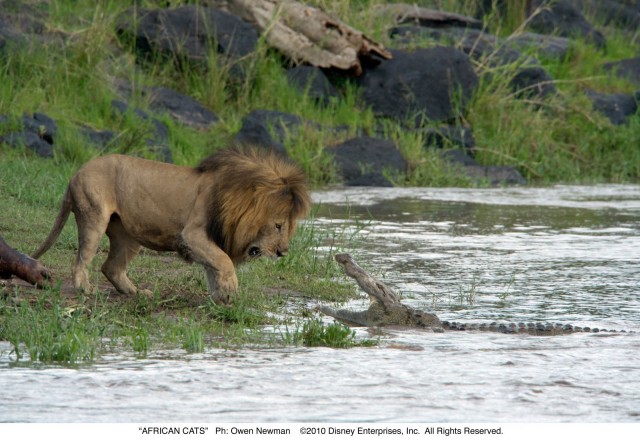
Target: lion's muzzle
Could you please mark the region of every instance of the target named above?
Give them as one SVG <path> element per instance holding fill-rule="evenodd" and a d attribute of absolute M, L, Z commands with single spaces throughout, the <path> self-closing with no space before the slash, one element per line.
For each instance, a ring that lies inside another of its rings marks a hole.
<path fill-rule="evenodd" d="M 256 259 L 260 257 L 265 256 L 274 259 L 286 256 L 288 252 L 288 248 L 278 248 L 272 251 L 264 250 L 257 246 L 252 246 L 248 248 L 246 255 L 247 255 L 249 259 Z"/>

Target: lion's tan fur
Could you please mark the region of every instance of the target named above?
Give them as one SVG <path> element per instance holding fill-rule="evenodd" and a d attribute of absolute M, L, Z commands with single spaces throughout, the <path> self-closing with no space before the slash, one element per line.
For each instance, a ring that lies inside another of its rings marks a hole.
<path fill-rule="evenodd" d="M 89 289 L 87 266 L 95 256 L 101 236 L 106 233 L 110 240 L 109 255 L 101 270 L 118 291 L 129 294 L 138 290 L 126 276 L 126 267 L 143 246 L 160 251 L 176 251 L 186 259 L 204 265 L 211 293 L 218 302 L 226 302 L 237 287 L 234 265 L 261 255 L 276 257 L 285 254 L 298 220 L 309 212 L 310 202 L 304 173 L 295 164 L 272 153 L 252 149 L 243 151 L 230 149 L 220 151 L 205 160 L 196 168 L 178 166 L 121 155 L 109 155 L 92 160 L 83 166 L 71 180 L 55 223 L 48 238 L 34 254 L 35 259 L 47 251 L 57 238 L 70 212 L 74 213 L 78 227 L 79 247 L 73 270 L 75 288 Z"/>

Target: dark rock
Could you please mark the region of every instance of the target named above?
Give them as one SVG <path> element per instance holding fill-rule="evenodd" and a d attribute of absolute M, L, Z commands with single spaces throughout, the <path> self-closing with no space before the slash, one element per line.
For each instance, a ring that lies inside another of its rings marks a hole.
<path fill-rule="evenodd" d="M 478 163 L 466 152 L 462 150 L 458 149 L 453 149 L 449 150 L 446 150 L 441 153 L 441 156 L 450 163 L 458 164 L 464 166 L 478 166 Z"/>
<path fill-rule="evenodd" d="M 483 25 L 482 21 L 474 18 L 459 14 L 446 11 L 426 8 L 415 5 L 417 4 L 395 3 L 390 3 L 377 8 L 377 14 L 386 17 L 393 17 L 395 24 L 413 24 L 428 27 L 438 28 L 461 27 L 465 27 L 481 29 Z"/>
<path fill-rule="evenodd" d="M 16 14 L 6 13 L 0 13 L 0 54 L 13 46 L 22 46 L 26 44 L 28 40 L 26 34 L 31 26 L 31 25 L 36 23 L 36 21 L 26 22 L 27 26 L 23 26 L 25 20 L 29 17 Z"/>
<path fill-rule="evenodd" d="M 339 99 L 339 95 L 322 70 L 313 66 L 300 65 L 290 69 L 286 72 L 289 82 L 297 88 L 302 93 L 307 93 L 312 98 L 323 104 L 328 104 L 332 98 Z"/>
<path fill-rule="evenodd" d="M 426 38 L 437 41 L 443 44 L 455 46 L 474 59 L 479 60 L 486 58 L 491 58 L 494 65 L 508 64 L 521 60 L 524 56 L 518 51 L 509 47 L 499 38 L 495 36 L 476 29 L 446 28 L 440 29 L 417 26 L 400 26 L 390 29 L 390 36 L 396 43 L 413 45 Z"/>
<path fill-rule="evenodd" d="M 83 127 L 80 127 L 80 131 L 84 138 L 90 143 L 97 147 L 101 150 L 108 150 L 111 145 L 117 137 L 117 133 L 113 131 L 109 130 L 95 130 L 89 127 Z"/>
<path fill-rule="evenodd" d="M 539 11 L 528 18 L 528 28 L 538 33 L 558 35 L 564 37 L 581 37 L 601 48 L 605 46 L 605 39 L 602 33 L 595 29 L 585 18 L 579 10 L 566 0 L 533 0 L 529 12 Z"/>
<path fill-rule="evenodd" d="M 53 157 L 54 146 L 54 137 L 57 131 L 57 126 L 54 120 L 48 116 L 42 113 L 35 113 L 32 115 L 24 115 L 20 121 L 22 125 L 22 131 L 12 131 L 0 138 L 0 142 L 4 143 L 13 147 L 24 146 L 43 157 Z M 0 117 L 0 123 L 9 123 L 11 119 L 8 117 Z"/>
<path fill-rule="evenodd" d="M 607 25 L 613 25 L 635 31 L 640 27 L 640 3 L 635 0 L 628 1 L 626 5 L 624 2 L 611 0 L 572 0 L 571 3 L 588 15 L 593 14 Z"/>
<path fill-rule="evenodd" d="M 23 47 L 33 42 L 49 44 L 62 42 L 66 36 L 61 32 L 57 31 L 50 31 L 43 21 L 47 15 L 44 10 L 33 5 L 21 2 L 0 2 L 0 54 L 13 47 Z"/>
<path fill-rule="evenodd" d="M 614 73 L 619 76 L 627 79 L 640 87 L 640 57 L 636 57 L 608 63 L 604 65 L 605 69 Z"/>
<path fill-rule="evenodd" d="M 257 41 L 257 32 L 249 23 L 233 15 L 218 9 L 190 5 L 171 9 L 131 9 L 123 14 L 116 23 L 116 28 L 119 34 L 135 39 L 137 49 L 145 55 L 157 52 L 174 57 L 198 61 L 206 60 L 211 49 L 219 53 L 236 59 L 247 55 L 254 51 Z"/>
<path fill-rule="evenodd" d="M 512 88 L 516 93 L 518 97 L 545 97 L 556 92 L 556 89 L 552 78 L 545 69 L 540 66 L 530 66 L 518 69 L 515 75 L 511 80 L 510 84 Z"/>
<path fill-rule="evenodd" d="M 149 117 L 147 113 L 140 109 L 136 107 L 131 107 L 126 103 L 122 101 L 116 100 L 112 100 L 111 105 L 112 109 L 118 114 L 123 115 L 129 112 L 133 113 L 136 116 L 146 121 Z"/>
<path fill-rule="evenodd" d="M 364 173 L 345 182 L 346 185 L 350 186 L 379 187 L 393 187 L 393 185 L 382 173 L 378 172 L 370 172 L 368 173 Z"/>
<path fill-rule="evenodd" d="M 57 126 L 54 120 L 48 116 L 42 113 L 34 113 L 33 116 L 24 115 L 22 119 L 23 125 L 26 131 L 32 132 L 45 141 L 50 144 L 54 144 L 53 138 L 57 131 Z"/>
<path fill-rule="evenodd" d="M 480 18 L 493 13 L 497 12 L 505 11 L 506 1 L 508 0 L 476 0 L 476 8 L 474 16 Z"/>
<path fill-rule="evenodd" d="M 443 149 L 453 147 L 461 147 L 468 151 L 470 155 L 475 145 L 475 140 L 470 127 L 452 126 L 443 126 L 436 128 L 428 128 L 425 133 L 425 147 L 434 147 Z"/>
<path fill-rule="evenodd" d="M 46 0 L 37 1 L 25 0 L 0 0 L 0 14 L 3 14 L 28 17 L 28 18 L 41 20 L 45 19 L 49 16 L 50 8 L 51 8 L 50 1 Z"/>
<path fill-rule="evenodd" d="M 157 112 L 167 112 L 170 117 L 178 122 L 191 127 L 199 129 L 208 129 L 219 120 L 215 114 L 203 105 L 191 97 L 182 94 L 174 90 L 162 87 L 151 87 L 143 89 L 142 94 L 149 97 L 150 108 Z"/>
<path fill-rule="evenodd" d="M 572 41 L 568 38 L 551 35 L 546 35 L 528 32 L 524 32 L 512 36 L 505 40 L 505 43 L 514 49 L 522 51 L 529 49 L 535 49 L 538 55 L 550 59 L 563 59 L 567 57 Z"/>
<path fill-rule="evenodd" d="M 515 74 L 510 83 L 513 90 L 520 96 L 529 96 L 534 95 L 542 97 L 555 93 L 556 89 L 549 74 L 540 65 L 538 60 L 530 56 L 526 56 L 497 37 L 487 33 L 473 29 L 452 28 L 448 29 L 435 29 L 412 26 L 402 26 L 391 29 L 391 36 L 396 40 L 405 44 L 413 44 L 423 38 L 430 38 L 440 42 L 454 45 L 458 47 L 473 59 L 490 67 L 515 64 Z"/>
<path fill-rule="evenodd" d="M 382 174 L 384 170 L 403 172 L 407 171 L 407 163 L 392 141 L 383 139 L 366 137 L 357 137 L 325 150 L 334 157 L 340 173 L 346 185 L 353 186 L 392 186 L 391 182 Z"/>
<path fill-rule="evenodd" d="M 242 121 L 242 126 L 235 137 L 235 142 L 239 144 L 260 146 L 273 149 L 281 153 L 286 155 L 286 149 L 284 144 L 289 136 L 299 136 L 302 130 L 306 128 L 342 135 L 348 131 L 348 127 L 327 127 L 321 126 L 315 122 L 304 119 L 296 115 L 278 111 L 266 110 L 254 110 L 244 117 Z"/>
<path fill-rule="evenodd" d="M 638 102 L 633 95 L 625 94 L 605 94 L 590 90 L 584 91 L 593 103 L 593 109 L 606 116 L 612 123 L 618 125 L 628 123 L 628 117 L 636 114 L 638 110 Z"/>
<path fill-rule="evenodd" d="M 465 172 L 470 178 L 487 181 L 491 186 L 512 185 L 526 185 L 527 182 L 520 172 L 514 168 L 509 166 L 492 166 L 468 165 L 463 168 Z"/>
<path fill-rule="evenodd" d="M 563 19 L 572 21 L 575 19 L 576 11 L 580 11 L 589 17 L 594 16 L 605 23 L 627 28 L 633 31 L 637 30 L 640 20 L 640 3 L 636 0 L 570 0 L 557 3 L 565 3 L 565 5 L 561 5 L 556 11 L 562 11 L 567 9 L 566 4 L 575 8 L 569 10 L 571 14 Z M 510 0 L 478 0 L 475 16 L 481 18 L 488 14 L 496 14 L 505 18 L 509 13 L 508 8 Z M 539 5 L 544 4 L 556 3 L 555 0 L 533 0 L 527 9 L 527 13 L 531 14 Z M 587 35 L 591 27 L 590 25 L 584 25 L 584 17 L 578 13 L 582 18 L 578 20 L 579 26 L 587 30 Z M 578 34 L 584 32 L 584 30 L 579 30 Z M 562 23 L 562 17 L 557 20 Z M 553 12 L 555 15 L 559 12 Z"/>
<path fill-rule="evenodd" d="M 53 157 L 53 145 L 44 140 L 35 133 L 31 131 L 26 130 L 19 132 L 14 132 L 4 136 L 0 137 L 0 142 L 14 147 L 21 147 L 23 146 L 33 151 L 39 156 L 48 158 Z"/>
<path fill-rule="evenodd" d="M 474 180 L 488 182 L 490 186 L 513 185 L 526 185 L 526 180 L 517 169 L 509 166 L 486 166 L 480 165 L 465 151 L 457 149 L 447 150 L 442 152 L 442 157 L 457 168 L 468 177 Z"/>
<path fill-rule="evenodd" d="M 414 51 L 393 50 L 393 59 L 384 61 L 377 67 L 367 70 L 361 80 L 363 102 L 371 106 L 376 114 L 403 120 L 407 118 L 419 119 L 423 117 L 433 121 L 446 121 L 456 119 L 464 109 L 478 83 L 478 79 L 467 55 L 451 47 L 436 47 L 427 49 L 418 49 Z"/>
<path fill-rule="evenodd" d="M 0 11 L 0 35 L 6 36 L 10 38 L 23 34 L 30 34 L 41 35 L 46 32 L 46 27 L 42 20 L 27 12 L 10 12 Z"/>
<path fill-rule="evenodd" d="M 171 152 L 169 148 L 169 131 L 167 126 L 161 121 L 154 117 L 152 117 L 144 111 L 138 108 L 129 106 L 128 104 L 117 100 L 112 100 L 111 105 L 113 110 L 122 116 L 130 114 L 138 118 L 143 122 L 149 125 L 149 132 L 150 136 L 147 140 L 147 146 L 156 153 L 166 162 L 171 163 L 172 159 Z"/>
<path fill-rule="evenodd" d="M 262 110 L 254 110 L 242 119 L 242 126 L 235 138 L 235 142 L 239 144 L 261 146 L 267 148 L 271 148 L 281 153 L 286 155 L 286 149 L 283 144 L 285 141 L 288 133 L 294 134 L 305 124 L 311 123 L 305 121 L 299 116 L 278 111 Z"/>
<path fill-rule="evenodd" d="M 175 121 L 193 128 L 200 129 L 207 129 L 220 120 L 213 112 L 196 100 L 171 89 L 163 87 L 147 87 L 139 85 L 136 87 L 142 96 L 147 98 L 149 103 L 150 109 L 158 113 L 166 113 Z M 130 99 L 134 96 L 134 85 L 126 80 L 116 79 L 114 82 L 114 86 L 125 100 Z M 126 111 L 126 104 L 120 103 L 116 103 L 121 113 Z"/>

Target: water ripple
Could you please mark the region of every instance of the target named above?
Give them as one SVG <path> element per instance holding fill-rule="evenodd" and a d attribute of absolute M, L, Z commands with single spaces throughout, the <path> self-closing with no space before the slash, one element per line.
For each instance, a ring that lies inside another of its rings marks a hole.
<path fill-rule="evenodd" d="M 434 333 L 413 329 L 385 329 L 380 335 L 380 347 L 343 350 L 324 348 L 245 349 L 233 351 L 214 349 L 195 355 L 169 350 L 150 353 L 148 359 L 138 359 L 130 352 L 107 353 L 98 363 L 78 368 L 34 368 L 14 363 L 8 343 L 0 342 L 0 422 L 287 422 L 638 422 L 640 418 L 640 334 L 577 334 L 553 337 L 465 332 Z M 583 187 L 484 189 L 354 189 L 316 192 L 313 199 L 322 203 L 316 227 L 357 234 L 356 257 L 365 267 L 404 293 L 404 301 L 415 307 L 436 310 L 441 318 L 462 321 L 557 321 L 598 327 L 640 330 L 640 187 L 629 184 Z M 348 307 L 366 308 L 367 300 L 352 301 Z M 373 337 L 366 329 L 356 329 L 359 337 Z M 357 201 L 348 211 L 342 206 Z"/>

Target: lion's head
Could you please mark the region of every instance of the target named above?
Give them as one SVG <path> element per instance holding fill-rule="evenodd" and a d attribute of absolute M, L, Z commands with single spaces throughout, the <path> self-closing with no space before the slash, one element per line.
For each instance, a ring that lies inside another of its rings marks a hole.
<path fill-rule="evenodd" d="M 285 255 L 289 247 L 289 242 L 295 231 L 298 220 L 308 214 L 311 204 L 304 172 L 293 162 L 273 152 L 262 149 L 226 149 L 217 152 L 202 162 L 195 170 L 202 173 L 211 173 L 212 179 L 210 190 L 209 213 L 207 229 L 208 236 L 227 253 L 235 264 L 261 256 L 276 257 Z"/>

